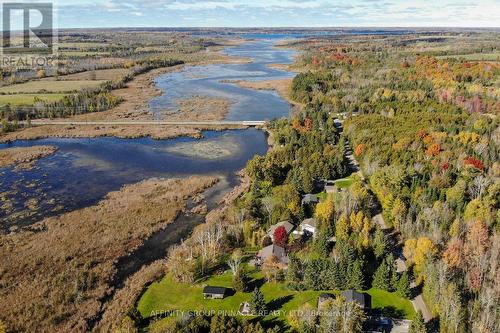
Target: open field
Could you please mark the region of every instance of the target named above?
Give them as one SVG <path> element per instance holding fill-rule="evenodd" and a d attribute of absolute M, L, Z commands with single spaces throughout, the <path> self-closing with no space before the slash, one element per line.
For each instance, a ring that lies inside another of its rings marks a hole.
<path fill-rule="evenodd" d="M 79 73 L 64 75 L 58 77 L 58 80 L 63 81 L 72 81 L 89 80 L 93 81 L 94 80 L 99 80 L 110 81 L 119 79 L 131 72 L 129 69 L 119 68 L 114 69 L 107 69 L 91 71 L 87 71 Z M 54 81 L 54 78 L 48 78 L 43 81 Z"/>
<path fill-rule="evenodd" d="M 111 54 L 110 52 L 103 52 L 85 51 L 62 51 L 59 56 L 68 57 L 84 58 L 89 57 L 108 56 L 112 55 Z"/>
<path fill-rule="evenodd" d="M 437 56 L 436 58 L 441 59 L 459 59 L 457 60 L 463 59 L 469 61 L 500 61 L 500 53 L 474 53 L 472 54 L 450 55 Z"/>
<path fill-rule="evenodd" d="M 93 42 L 87 42 L 84 41 L 80 42 L 62 42 L 58 44 L 59 49 L 69 49 L 67 48 L 76 49 L 82 49 L 103 48 L 110 47 L 111 45 L 107 43 Z"/>
<path fill-rule="evenodd" d="M 2 265 L 0 269 L 0 283 L 2 287 L 0 301 L 0 311 L 2 319 L 10 330 L 29 332 L 39 331 L 68 332 L 83 332 L 89 330 L 88 323 L 100 310 L 103 300 L 113 289 L 112 281 L 116 270 L 115 264 L 118 259 L 123 257 L 142 244 L 143 240 L 173 221 L 184 208 L 187 199 L 199 193 L 216 182 L 216 178 L 195 176 L 185 179 L 153 179 L 126 186 L 118 191 L 109 193 L 105 199 L 93 206 L 46 219 L 34 226 L 37 231 L 23 231 L 0 236 L 0 255 L 2 259 Z"/>
<path fill-rule="evenodd" d="M 27 105 L 33 105 L 35 102 L 35 97 L 45 102 L 55 102 L 61 100 L 66 94 L 53 93 L 55 94 L 22 94 L 4 95 L 0 95 L 0 106 L 2 105 L 9 104 L 14 106 Z"/>
<path fill-rule="evenodd" d="M 32 146 L 34 147 L 16 148 L 9 148 L 0 150 L 0 168 L 15 165 L 16 167 L 27 168 L 31 167 L 33 162 L 39 159 L 50 155 L 57 151 L 57 147 L 47 146 Z"/>
<path fill-rule="evenodd" d="M 138 302 L 138 309 L 144 318 L 149 318 L 162 311 L 175 310 L 186 311 L 193 310 L 220 311 L 218 310 L 232 311 L 236 314 L 241 303 L 251 299 L 251 292 L 247 293 L 238 292 L 222 300 L 209 300 L 203 298 L 202 292 L 204 285 L 232 287 L 232 276 L 229 271 L 221 275 L 213 276 L 196 284 L 192 285 L 175 282 L 168 276 L 150 286 Z M 286 320 L 286 316 L 291 310 L 295 310 L 307 303 L 316 309 L 319 295 L 325 293 L 339 294 L 339 291 L 294 291 L 287 288 L 284 283 L 267 282 L 260 286 L 270 310 L 279 310 L 279 320 Z M 392 293 L 376 289 L 371 289 L 366 292 L 372 296 L 372 306 L 374 310 L 389 314 L 399 314 L 404 318 L 412 318 L 414 311 L 410 301 L 403 299 Z M 252 271 L 253 285 L 261 285 L 264 281 L 264 275 L 258 271 Z"/>
<path fill-rule="evenodd" d="M 37 80 L 24 83 L 7 86 L 0 88 L 0 94 L 14 94 L 25 93 L 29 94 L 38 93 L 53 93 L 72 92 L 91 88 L 95 88 L 107 81 L 103 80 L 92 80 L 60 81 Z"/>

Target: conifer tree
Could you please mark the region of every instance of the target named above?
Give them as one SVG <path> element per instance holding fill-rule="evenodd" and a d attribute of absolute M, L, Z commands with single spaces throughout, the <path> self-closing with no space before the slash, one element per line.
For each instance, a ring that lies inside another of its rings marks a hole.
<path fill-rule="evenodd" d="M 424 321 L 421 311 L 418 311 L 415 315 L 410 325 L 408 333 L 426 333 L 427 331 Z"/>
<path fill-rule="evenodd" d="M 260 289 L 256 287 L 253 292 L 252 294 L 252 298 L 250 304 L 250 308 L 252 313 L 256 315 L 260 315 L 265 314 L 267 308 L 263 293 L 262 293 Z"/>
<path fill-rule="evenodd" d="M 396 292 L 397 290 L 398 295 L 404 298 L 410 298 L 410 284 L 409 280 L 408 273 L 405 271 L 400 277 L 396 287 Z"/>

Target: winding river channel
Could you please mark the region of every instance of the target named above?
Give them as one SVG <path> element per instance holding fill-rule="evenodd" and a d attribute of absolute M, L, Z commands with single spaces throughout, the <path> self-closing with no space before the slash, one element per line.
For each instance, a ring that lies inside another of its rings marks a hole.
<path fill-rule="evenodd" d="M 268 147 L 265 133 L 256 129 L 203 132 L 203 139 L 179 138 L 166 140 L 101 138 L 53 138 L 5 143 L 0 145 L 0 149 L 44 145 L 56 146 L 58 150 L 55 154 L 38 160 L 31 169 L 0 168 L 0 232 L 8 232 L 20 227 L 26 227 L 46 217 L 56 215 L 95 204 L 111 191 L 119 190 L 122 186 L 153 177 L 184 177 L 192 175 L 216 175 L 222 180 L 206 197 L 210 208 L 238 182 L 236 172 L 242 169 L 253 156 L 266 154 Z M 203 66 L 186 66 L 182 71 L 160 75 L 156 80 L 157 86 L 163 91 L 162 95 L 150 101 L 150 107 L 153 111 L 172 107 L 178 100 L 195 96 L 212 96 L 230 99 L 232 103 L 226 120 L 262 120 L 288 116 L 291 106 L 275 92 L 242 88 L 228 81 L 241 80 L 267 80 L 291 77 L 293 73 L 271 68 L 270 64 L 292 62 L 295 51 L 275 47 L 273 40 L 256 39 L 224 50 L 228 55 L 249 58 L 249 63 L 207 65 Z M 184 220 L 183 226 L 176 222 L 169 227 L 169 240 L 178 239 L 188 233 L 191 228 Z M 200 222 L 196 218 L 189 221 Z"/>

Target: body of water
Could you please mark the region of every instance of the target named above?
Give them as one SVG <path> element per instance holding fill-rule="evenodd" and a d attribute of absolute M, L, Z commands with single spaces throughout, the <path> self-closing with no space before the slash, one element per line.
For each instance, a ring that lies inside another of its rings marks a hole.
<path fill-rule="evenodd" d="M 0 193 L 3 201 L 0 210 L 0 228 L 5 230 L 12 226 L 26 226 L 47 216 L 58 214 L 94 204 L 108 193 L 119 189 L 124 185 L 155 177 L 183 177 L 193 175 L 217 175 L 226 179 L 225 188 L 229 189 L 237 183 L 235 172 L 243 168 L 254 155 L 264 155 L 267 150 L 267 139 L 264 132 L 254 129 L 217 132 L 204 132 L 204 139 L 182 138 L 168 140 L 100 138 L 80 139 L 70 139 L 54 138 L 26 141 L 17 141 L 7 144 L 0 144 L 0 149 L 14 147 L 26 147 L 40 145 L 50 145 L 58 148 L 57 153 L 36 162 L 34 168 L 27 170 L 16 169 L 12 167 L 0 169 Z"/>
<path fill-rule="evenodd" d="M 288 116 L 290 111 L 290 105 L 278 95 L 275 91 L 255 90 L 240 88 L 236 84 L 227 82 L 243 80 L 247 81 L 272 80 L 293 77 L 293 73 L 281 70 L 270 68 L 270 64 L 288 64 L 293 61 L 296 51 L 274 47 L 275 43 L 271 40 L 256 40 L 237 46 L 228 48 L 223 51 L 229 55 L 251 59 L 252 63 L 228 64 L 217 64 L 205 66 L 186 66 L 181 72 L 169 73 L 160 76 L 154 81 L 164 94 L 151 100 L 150 105 L 157 119 L 168 119 L 165 110 L 176 110 L 179 100 L 195 96 L 206 96 L 229 99 L 233 103 L 225 120 L 266 120 Z"/>

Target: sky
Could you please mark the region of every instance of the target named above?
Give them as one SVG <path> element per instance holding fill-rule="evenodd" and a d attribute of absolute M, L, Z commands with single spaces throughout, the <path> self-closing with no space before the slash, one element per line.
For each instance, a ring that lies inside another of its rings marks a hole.
<path fill-rule="evenodd" d="M 119 27 L 357 27 L 500 27 L 500 0 L 416 0 L 412 1 L 390 0 L 342 0 L 334 1 L 312 0 L 210 0 L 206 1 L 188 0 L 56 0 L 58 28 Z M 9 0 L 0 0 L 1 3 Z"/>

